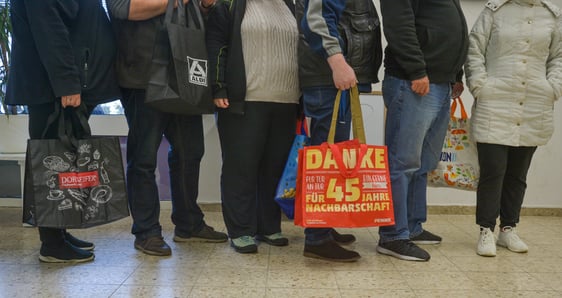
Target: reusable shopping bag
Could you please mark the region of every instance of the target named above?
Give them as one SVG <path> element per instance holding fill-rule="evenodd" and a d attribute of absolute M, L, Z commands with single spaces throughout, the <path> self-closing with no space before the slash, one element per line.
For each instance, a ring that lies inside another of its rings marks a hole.
<path fill-rule="evenodd" d="M 337 96 L 335 102 L 331 125 L 327 141 L 317 146 L 305 146 L 299 153 L 294 224 L 305 227 L 364 227 L 394 225 L 394 216 L 388 162 L 388 155 L 386 146 L 366 145 L 362 115 L 359 100 L 359 93 L 356 87 L 351 89 L 351 104 L 353 133 L 354 139 L 334 144 L 336 124 L 341 97 L 341 90 Z"/>
<path fill-rule="evenodd" d="M 56 139 L 30 139 L 27 146 L 24 185 L 24 205 L 23 222 L 42 227 L 63 228 L 84 228 L 108 223 L 128 216 L 129 214 L 121 152 L 118 137 L 91 137 L 86 117 L 78 108 L 66 114 L 57 103 L 57 109 L 49 118 L 49 124 L 45 130 L 44 135 L 50 125 L 57 125 L 60 137 Z"/>
<path fill-rule="evenodd" d="M 478 156 L 476 146 L 470 134 L 470 121 L 461 98 L 458 97 L 453 100 L 451 107 L 451 116 L 447 132 L 438 164 L 436 169 L 428 173 L 428 185 L 434 187 L 450 187 L 465 190 L 476 190 L 479 178 L 479 173 Z M 456 117 L 455 114 L 458 106 L 460 109 L 460 118 Z"/>
<path fill-rule="evenodd" d="M 150 77 L 146 93 L 145 103 L 155 109 L 165 112 L 179 114 L 210 114 L 215 112 L 208 75 L 208 63 L 205 36 L 204 22 L 198 7 L 199 0 L 193 0 L 184 5 L 182 1 L 177 1 L 177 8 L 174 7 L 175 0 L 169 0 L 162 27 L 157 34 L 150 73 Z"/>
<path fill-rule="evenodd" d="M 297 177 L 298 151 L 310 143 L 309 142 L 308 131 L 304 115 L 298 120 L 297 127 L 297 133 L 293 142 L 285 167 L 277 188 L 275 200 L 280 206 L 285 215 L 290 219 L 294 219 L 294 211 Z"/>

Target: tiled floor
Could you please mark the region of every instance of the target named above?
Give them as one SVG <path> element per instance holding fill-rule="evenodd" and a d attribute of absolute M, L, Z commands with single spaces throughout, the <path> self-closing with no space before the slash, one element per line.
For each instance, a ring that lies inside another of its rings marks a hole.
<path fill-rule="evenodd" d="M 287 221 L 283 223 L 284 233 L 290 237 L 290 246 L 282 248 L 260 244 L 258 254 L 244 255 L 236 253 L 226 244 L 205 244 L 201 243 L 177 244 L 171 241 L 173 228 L 169 219 L 169 210 L 162 211 L 165 236 L 173 250 L 173 256 L 165 258 L 145 255 L 133 249 L 133 236 L 129 233 L 130 218 L 109 225 L 72 232 L 78 236 L 96 243 L 95 262 L 75 266 L 42 264 L 38 260 L 38 237 L 35 229 L 21 227 L 19 223 L 20 208 L 0 208 L 0 297 L 408 297 L 562 297 L 562 217 L 523 217 L 519 233 L 531 248 L 528 254 L 516 254 L 499 247 L 497 258 L 484 258 L 474 254 L 478 233 L 471 215 L 430 215 L 426 228 L 444 237 L 443 244 L 426 247 L 433 258 L 427 263 L 408 262 L 377 254 L 374 249 L 378 238 L 376 228 L 352 230 L 359 239 L 352 247 L 363 256 L 357 263 L 340 264 L 302 257 L 303 239 L 302 229 Z M 217 229 L 224 230 L 221 214 L 217 212 L 206 212 L 206 221 Z"/>

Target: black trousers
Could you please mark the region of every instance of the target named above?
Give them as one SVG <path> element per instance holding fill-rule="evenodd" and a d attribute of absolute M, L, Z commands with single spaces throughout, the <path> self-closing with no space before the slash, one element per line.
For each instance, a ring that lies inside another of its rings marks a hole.
<path fill-rule="evenodd" d="M 519 221 L 521 208 L 527 186 L 526 179 L 533 155 L 538 147 L 515 147 L 495 144 L 481 143 L 477 143 L 480 171 L 480 177 L 477 192 L 476 223 L 483 227 L 494 229 L 497 217 L 500 216 L 500 227 L 510 226 L 515 227 Z"/>
<path fill-rule="evenodd" d="M 274 198 L 278 182 L 283 171 L 295 134 L 296 125 L 297 105 L 293 104 L 258 102 L 246 102 L 245 115 L 235 114 L 225 111 L 218 111 L 218 128 L 222 152 L 221 196 L 223 216 L 230 238 L 237 238 L 243 236 L 270 235 L 281 231 L 281 211 Z"/>
<path fill-rule="evenodd" d="M 55 111 L 55 102 L 50 103 L 31 105 L 28 106 L 29 118 L 29 123 L 28 127 L 29 131 L 29 135 L 31 139 L 39 139 L 43 137 L 43 133 L 45 132 L 44 138 L 58 138 L 58 131 L 56 125 L 50 127 L 46 127 L 47 125 L 49 115 Z M 41 242 L 47 246 L 58 246 L 64 242 L 64 229 L 38 227 Z M 95 105 L 87 105 L 88 115 L 89 116 L 95 107 Z M 73 108 L 66 108 L 64 112 L 71 112 Z"/>

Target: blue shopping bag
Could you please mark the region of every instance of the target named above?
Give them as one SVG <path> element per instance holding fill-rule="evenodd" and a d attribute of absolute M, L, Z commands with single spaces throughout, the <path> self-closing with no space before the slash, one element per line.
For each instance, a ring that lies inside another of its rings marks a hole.
<path fill-rule="evenodd" d="M 285 167 L 276 191 L 275 200 L 280 206 L 285 215 L 290 219 L 294 219 L 294 209 L 296 189 L 296 184 L 298 164 L 298 153 L 300 149 L 309 144 L 308 129 L 306 123 L 306 121 L 303 116 L 297 123 L 297 129 L 298 131 L 293 142 Z"/>

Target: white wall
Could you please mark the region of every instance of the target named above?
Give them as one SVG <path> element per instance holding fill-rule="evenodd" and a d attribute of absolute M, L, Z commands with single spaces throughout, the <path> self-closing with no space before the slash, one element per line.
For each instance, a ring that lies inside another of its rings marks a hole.
<path fill-rule="evenodd" d="M 555 103 L 555 132 L 552 138 L 548 144 L 538 148 L 533 159 L 529 173 L 527 182 L 528 186 L 523 207 L 562 208 L 562 178 L 562 154 L 558 151 L 562 146 L 562 107 L 560 102 Z M 433 205 L 462 205 L 471 206 L 475 205 L 475 193 L 467 191 L 438 188 L 430 188 L 428 192 L 428 204 Z M 470 29 L 483 8 L 486 1 L 480 0 L 464 0 L 462 3 L 463 9 Z M 468 111 L 473 102 L 473 98 L 468 91 L 465 91 L 462 96 Z M 550 0 L 561 8 L 562 6 L 562 0 Z"/>
<path fill-rule="evenodd" d="M 549 144 L 538 149 L 535 155 L 528 177 L 528 188 L 524 206 L 529 207 L 541 207 L 562 208 L 562 155 L 555 149 L 562 148 L 562 105 L 557 102 L 555 112 L 555 133 Z M 219 186 L 220 172 L 220 148 L 213 116 L 205 116 L 204 122 L 205 126 L 206 152 L 201 170 L 200 189 L 200 202 L 220 202 L 220 190 Z M 367 136 L 368 141 L 373 144 L 383 144 L 383 105 L 381 96 L 361 96 Z M 475 196 L 474 192 L 441 188 L 429 188 L 428 193 L 428 204 L 433 205 L 452 205 L 457 206 L 462 205 L 471 206 L 475 205 Z M 470 29 L 484 6 L 485 0 L 463 0 L 462 5 Z M 472 105 L 473 99 L 469 92 L 465 91 L 462 96 L 468 109 Z M 562 0 L 551 0 L 561 7 L 562 7 Z M 380 90 L 380 83 L 375 85 L 375 90 Z M 384 76 L 381 68 L 380 79 Z M 380 1 L 375 1 L 377 9 Z"/>

